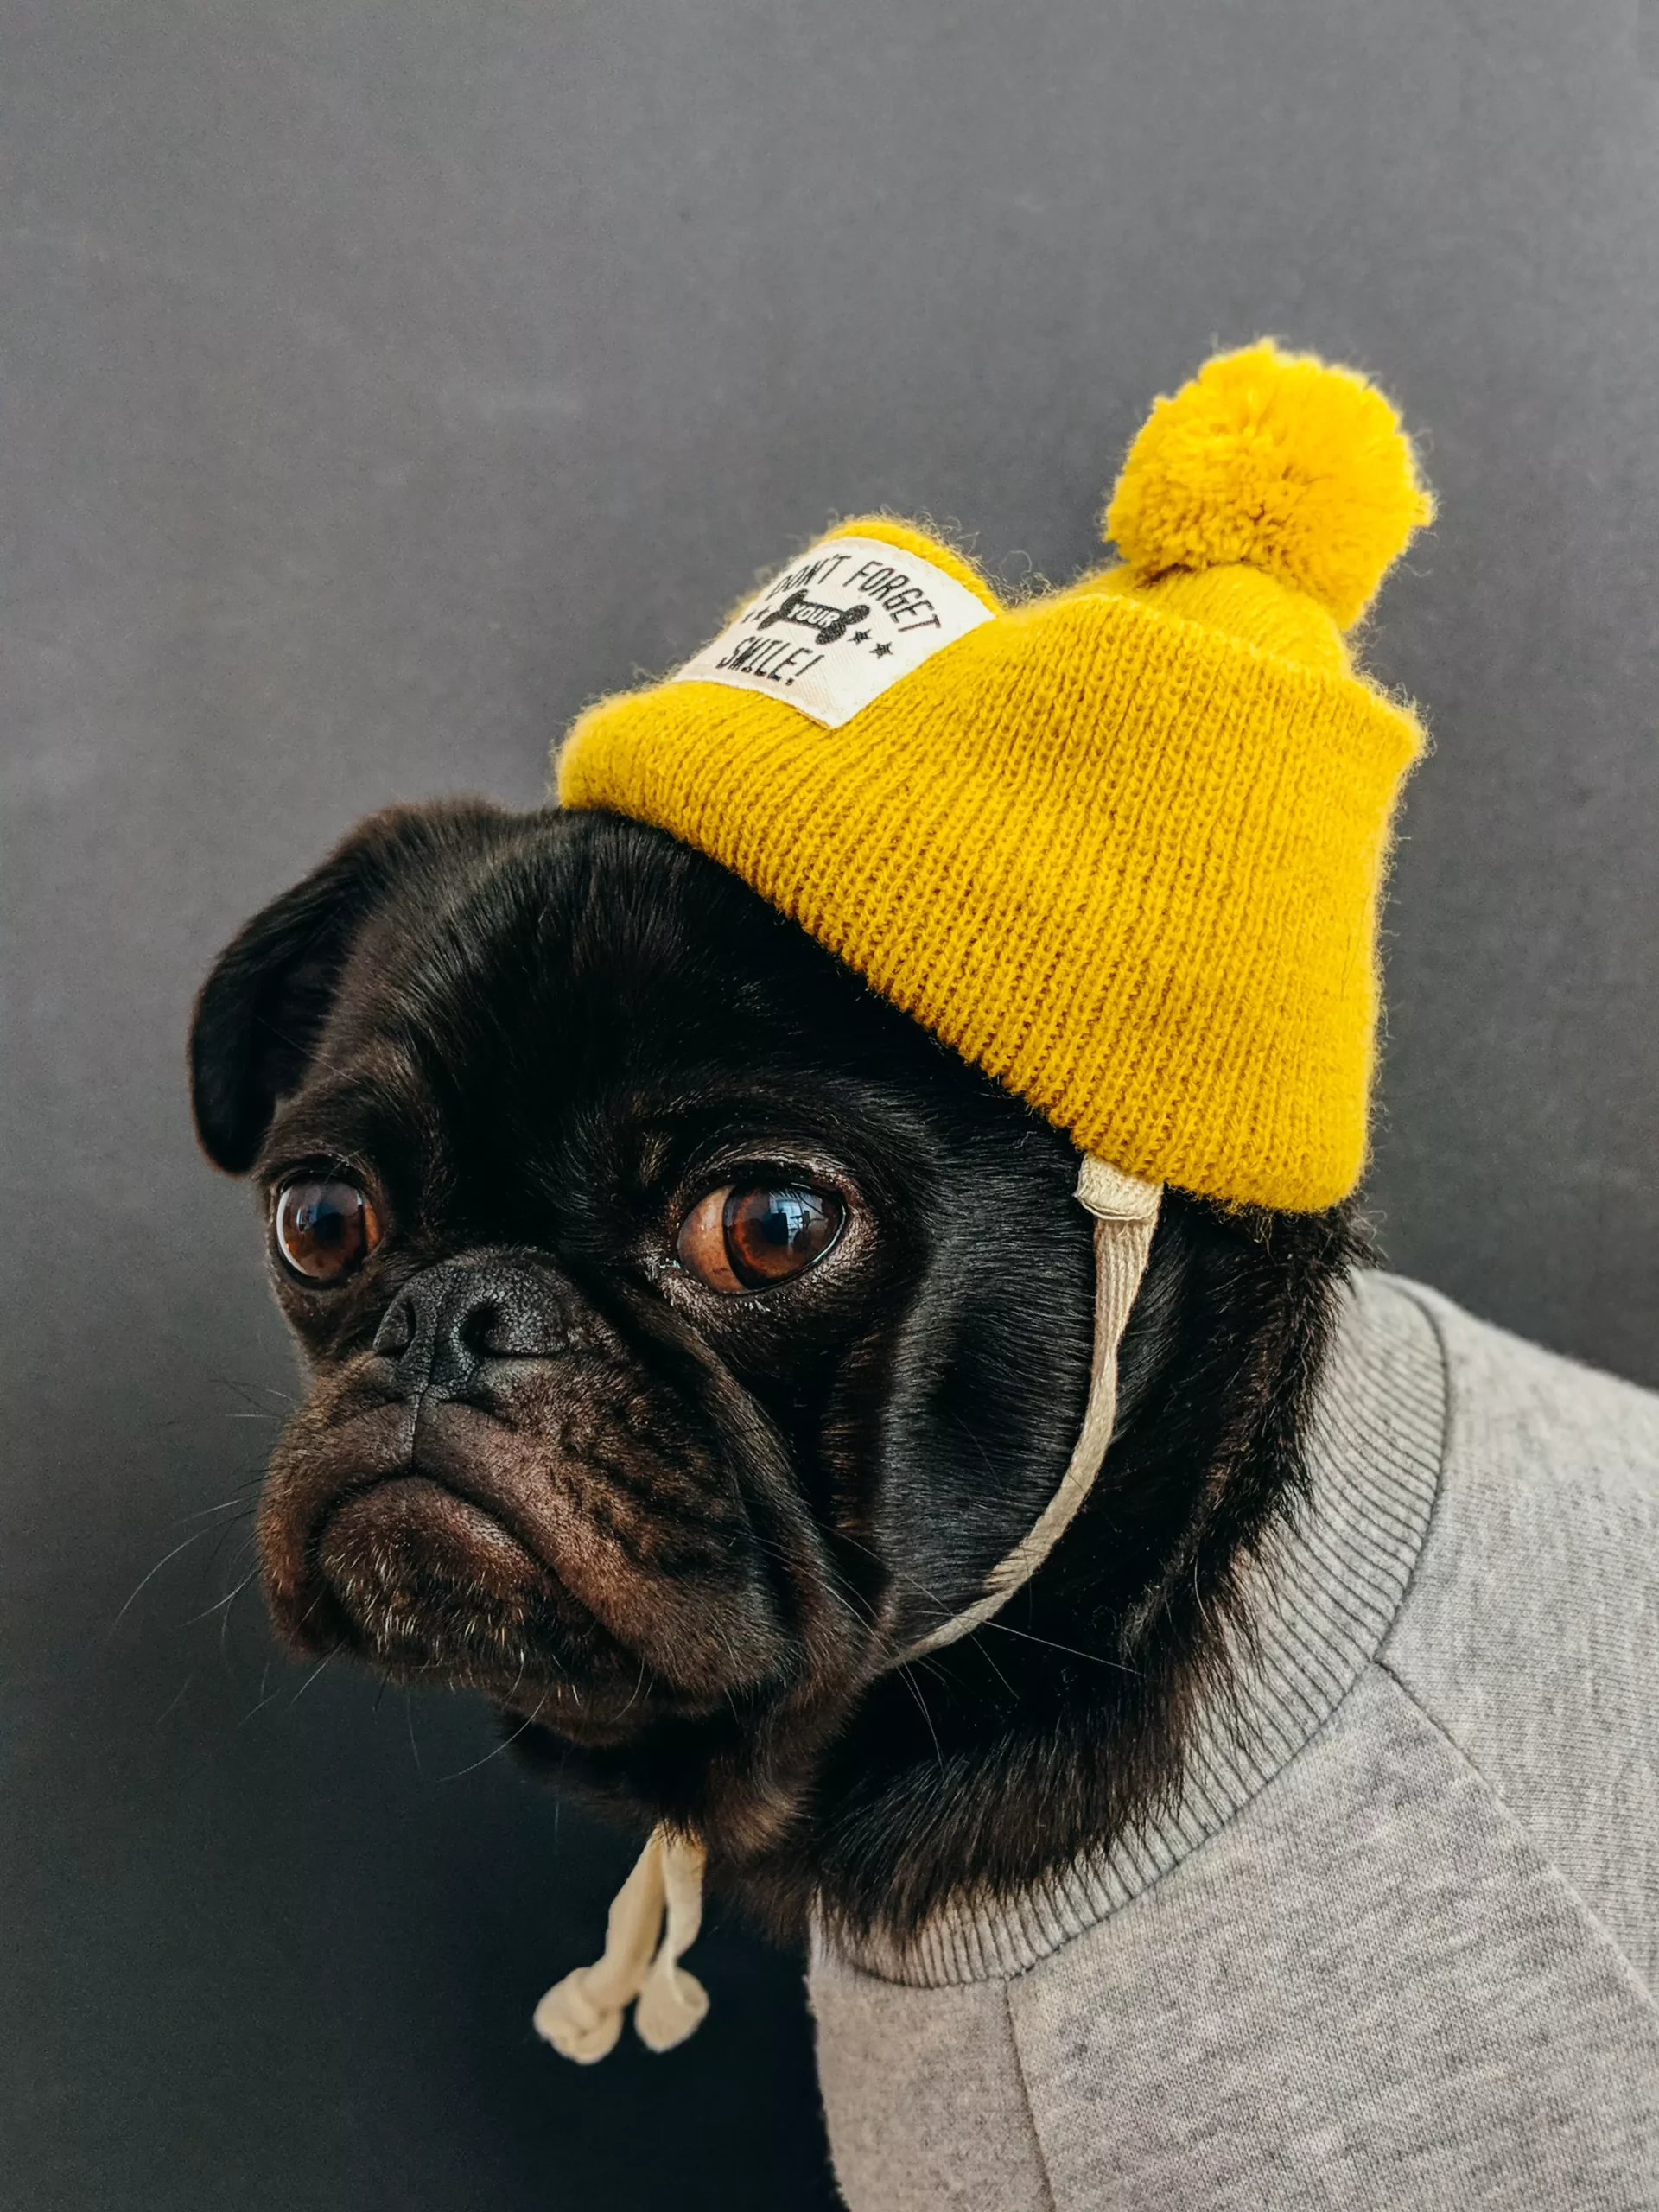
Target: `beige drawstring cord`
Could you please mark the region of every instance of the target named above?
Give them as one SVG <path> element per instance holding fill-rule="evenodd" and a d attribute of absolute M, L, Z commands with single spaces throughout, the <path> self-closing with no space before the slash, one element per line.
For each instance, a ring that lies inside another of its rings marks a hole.
<path fill-rule="evenodd" d="M 543 1995 L 534 2013 L 534 2027 L 561 2055 L 583 2064 L 607 2056 L 620 2037 L 624 2012 L 633 2001 L 635 2031 L 654 2052 L 670 2050 L 693 2034 L 707 2013 L 709 1999 L 700 1982 L 678 1963 L 700 1929 L 705 1853 L 699 1843 L 661 1824 L 655 1828 L 609 1911 L 605 1949 L 600 1960 L 568 1975 Z M 1090 1395 L 1080 1433 L 1065 1475 L 1039 1520 L 988 1577 L 982 1597 L 910 1648 L 906 1660 L 943 1648 L 983 1624 L 1039 1567 L 1075 1516 L 1101 1470 L 1116 1420 L 1117 1349 L 1145 1269 L 1161 1199 L 1160 1187 L 1085 1155 L 1079 1172 L 1076 1196 L 1095 1217 L 1096 1316 Z"/>
<path fill-rule="evenodd" d="M 609 1910 L 605 1952 L 596 1963 L 574 1971 L 547 1992 L 536 2008 L 532 2021 L 537 2031 L 562 2055 L 580 2063 L 593 2063 L 608 2055 L 619 2040 L 625 2009 L 636 1999 L 633 2024 L 641 2040 L 655 2052 L 668 2050 L 692 2034 L 707 2013 L 709 1999 L 700 1982 L 677 1962 L 696 1936 L 701 1919 L 704 1853 L 702 1846 L 660 1825 L 653 1832 Z"/>
<path fill-rule="evenodd" d="M 1065 1472 L 1039 1519 L 988 1576 L 982 1598 L 912 1645 L 906 1659 L 919 1657 L 952 1643 L 989 1619 L 1042 1565 L 1082 1505 L 1101 1469 L 1116 1422 L 1118 1347 L 1146 1268 L 1161 1199 L 1161 1186 L 1112 1167 L 1103 1161 L 1085 1154 L 1079 1169 L 1076 1196 L 1095 1219 L 1096 1287 L 1094 1340 L 1090 1392 L 1081 1429 Z"/>

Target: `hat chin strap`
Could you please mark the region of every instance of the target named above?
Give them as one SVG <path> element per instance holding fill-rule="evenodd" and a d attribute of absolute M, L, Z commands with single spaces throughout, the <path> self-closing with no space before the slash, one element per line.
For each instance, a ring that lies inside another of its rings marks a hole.
<path fill-rule="evenodd" d="M 1085 1154 L 1079 1170 L 1076 1196 L 1095 1219 L 1096 1307 L 1090 1386 L 1082 1426 L 1067 1468 L 1040 1516 L 1011 1552 L 991 1571 L 981 1598 L 910 1646 L 906 1662 L 950 1645 L 988 1620 L 1042 1566 L 1087 1497 L 1104 1460 L 1116 1417 L 1117 1351 L 1146 1268 L 1161 1199 L 1161 1188 Z"/>
<path fill-rule="evenodd" d="M 610 1909 L 604 1955 L 594 1965 L 576 1969 L 545 1993 L 533 2015 L 534 2028 L 561 2054 L 580 2063 L 594 2063 L 615 2046 L 627 2005 L 635 2004 L 635 2031 L 653 2051 L 670 2050 L 693 2033 L 708 2011 L 708 1994 L 679 1961 L 700 1925 L 704 1851 L 696 1840 L 659 1823 Z M 988 1575 L 981 1597 L 908 1648 L 900 1664 L 949 1645 L 987 1622 L 1040 1567 L 1077 1514 L 1103 1464 L 1116 1420 L 1118 1347 L 1147 1265 L 1162 1189 L 1085 1154 L 1079 1170 L 1076 1196 L 1095 1219 L 1096 1314 L 1090 1392 L 1080 1433 L 1063 1478 L 1033 1526 Z"/>

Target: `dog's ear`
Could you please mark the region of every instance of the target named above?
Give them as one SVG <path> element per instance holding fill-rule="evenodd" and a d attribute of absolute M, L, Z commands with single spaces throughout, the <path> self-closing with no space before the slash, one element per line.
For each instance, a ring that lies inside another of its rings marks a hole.
<path fill-rule="evenodd" d="M 432 870 L 459 857 L 486 851 L 525 819 L 469 799 L 386 810 L 365 820 L 318 868 L 248 922 L 219 957 L 196 1000 L 189 1040 L 192 1101 L 199 1141 L 213 1164 L 230 1174 L 245 1174 L 252 1165 L 279 1102 L 302 1081 L 331 1007 L 344 964 L 360 928 L 395 886 L 419 869 Z"/>

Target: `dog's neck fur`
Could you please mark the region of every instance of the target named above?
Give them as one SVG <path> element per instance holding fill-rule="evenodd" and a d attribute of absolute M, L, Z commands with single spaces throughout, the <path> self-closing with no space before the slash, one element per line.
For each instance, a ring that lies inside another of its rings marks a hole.
<path fill-rule="evenodd" d="M 1203 1701 L 1228 1695 L 1244 1565 L 1306 1488 L 1303 1444 L 1344 1275 L 1364 1257 L 1363 1233 L 1350 1209 L 1306 1217 L 1220 1210 L 1170 1193 L 1121 1354 L 1120 1425 L 1101 1480 L 1050 1562 L 994 1622 L 938 1655 L 886 1670 L 811 1757 L 763 1745 L 692 1777 L 678 1770 L 671 1746 L 639 1745 L 617 1761 L 583 1762 L 588 1788 L 647 1815 L 682 1821 L 704 1833 L 713 1876 L 779 1935 L 798 1936 L 813 1916 L 844 1936 L 905 1943 L 943 1906 L 966 1895 L 1008 1899 L 1128 1831 L 1179 1788 L 1190 1722 Z M 780 1808 L 764 1846 L 750 1840 L 750 1806 L 755 1791 L 769 1791 Z M 529 1754 L 565 1770 L 564 1748 L 544 1738 Z M 727 1830 L 721 1812 L 728 1802 L 743 1808 Z"/>

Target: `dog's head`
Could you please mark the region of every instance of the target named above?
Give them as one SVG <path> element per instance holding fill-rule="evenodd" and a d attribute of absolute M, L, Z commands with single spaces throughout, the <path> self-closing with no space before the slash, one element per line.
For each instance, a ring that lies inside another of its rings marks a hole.
<path fill-rule="evenodd" d="M 513 817 L 470 803 L 381 815 L 241 931 L 202 990 L 191 1045 L 197 1122 L 209 1155 L 261 1192 L 272 1281 L 308 1363 L 311 1391 L 276 1446 L 258 1521 L 265 1585 L 281 1631 L 307 1651 L 348 1648 L 392 1675 L 470 1685 L 606 1764 L 646 1743 L 690 1818 L 713 1770 L 745 1773 L 753 1815 L 759 1770 L 822 1734 L 914 1638 L 968 1602 L 1039 1511 L 1066 1464 L 1086 1394 L 1093 1292 L 1089 1226 L 1071 1197 L 1077 1159 L 1065 1139 L 937 1045 L 733 877 L 654 830 L 601 815 Z"/>

